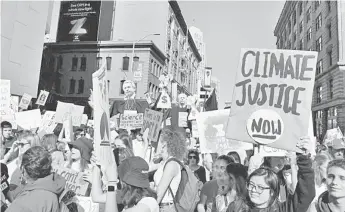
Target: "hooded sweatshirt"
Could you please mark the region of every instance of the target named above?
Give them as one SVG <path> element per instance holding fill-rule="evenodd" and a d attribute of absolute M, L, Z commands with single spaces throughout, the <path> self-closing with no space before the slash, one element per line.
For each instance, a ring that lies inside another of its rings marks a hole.
<path fill-rule="evenodd" d="M 26 184 L 7 210 L 5 212 L 59 212 L 60 210 L 59 203 L 58 199 L 60 194 L 63 192 L 66 182 L 64 178 L 54 173 L 53 173 L 45 177 L 38 179 L 31 183 Z"/>

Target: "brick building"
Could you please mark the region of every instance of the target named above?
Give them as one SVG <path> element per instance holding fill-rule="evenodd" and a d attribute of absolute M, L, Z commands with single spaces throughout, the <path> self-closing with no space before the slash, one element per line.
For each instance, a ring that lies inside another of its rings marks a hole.
<path fill-rule="evenodd" d="M 277 37 L 277 49 L 290 49 L 297 50 L 318 51 L 319 53 L 317 62 L 315 83 L 312 106 L 314 127 L 314 133 L 319 139 L 323 139 L 325 132 L 329 129 L 339 127 L 344 133 L 345 129 L 345 20 L 345 2 L 340 0 L 335 1 L 286 1 L 273 34 Z"/>

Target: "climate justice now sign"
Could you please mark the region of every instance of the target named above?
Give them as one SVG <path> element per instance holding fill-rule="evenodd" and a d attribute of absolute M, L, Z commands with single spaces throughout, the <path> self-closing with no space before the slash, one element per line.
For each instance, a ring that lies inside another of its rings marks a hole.
<path fill-rule="evenodd" d="M 232 101 L 234 105 L 232 106 L 228 123 L 226 135 L 227 138 L 241 141 L 266 145 L 276 148 L 288 150 L 297 151 L 296 144 L 300 137 L 308 135 L 309 119 L 311 108 L 313 90 L 317 57 L 317 52 L 305 51 L 281 50 L 251 49 L 242 49 L 240 57 L 240 63 L 238 72 L 236 76 L 234 95 Z"/>

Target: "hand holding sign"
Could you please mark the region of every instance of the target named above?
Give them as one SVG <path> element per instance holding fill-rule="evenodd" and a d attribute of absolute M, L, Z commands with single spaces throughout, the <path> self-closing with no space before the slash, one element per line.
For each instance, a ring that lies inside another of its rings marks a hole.
<path fill-rule="evenodd" d="M 297 142 L 296 146 L 300 149 L 302 150 L 304 155 L 307 155 L 311 153 L 310 144 L 311 141 L 309 136 L 303 136 L 305 137 L 301 137 L 299 141 Z"/>

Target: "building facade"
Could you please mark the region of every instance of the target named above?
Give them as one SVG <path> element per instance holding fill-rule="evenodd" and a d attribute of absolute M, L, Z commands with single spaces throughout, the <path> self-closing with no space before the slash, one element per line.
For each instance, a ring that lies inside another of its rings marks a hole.
<path fill-rule="evenodd" d="M 204 71 L 207 64 L 206 61 L 206 44 L 204 41 L 203 36 L 203 32 L 198 28 L 194 26 L 191 26 L 189 29 L 190 32 L 197 48 L 199 52 L 202 59 L 202 60 L 200 63 L 198 71 L 198 80 L 204 81 Z"/>
<path fill-rule="evenodd" d="M 188 96 L 197 92 L 197 69 L 201 60 L 200 55 L 191 36 L 187 31 L 187 26 L 184 20 L 180 9 L 176 1 L 132 1 L 101 2 L 97 41 L 88 41 L 64 42 L 57 40 L 59 29 L 59 15 L 60 1 L 54 1 L 49 25 L 50 41 L 46 45 L 50 47 L 52 56 L 56 58 L 62 57 L 68 67 L 61 67 L 70 74 L 62 77 L 60 85 L 60 95 L 69 99 L 79 97 L 85 99 L 89 94 L 89 87 L 92 87 L 91 75 L 99 66 L 101 62 L 105 63 L 111 61 L 111 69 L 109 75 L 110 99 L 123 98 L 122 84 L 125 79 L 133 79 L 133 74 L 131 68 L 135 69 L 140 62 L 143 68 L 143 76 L 141 81 L 137 83 L 137 97 L 144 98 L 144 93 L 151 92 L 154 99 L 158 96 L 159 88 L 159 77 L 163 74 L 171 74 L 174 82 L 177 86 L 177 93 L 186 93 Z M 73 92 L 73 85 L 77 86 L 80 81 L 84 85 L 86 93 Z M 80 67 L 83 61 L 86 71 L 71 71 L 73 59 L 76 67 Z"/>
<path fill-rule="evenodd" d="M 335 1 L 286 1 L 283 9 L 273 34 L 277 37 L 277 49 L 284 49 L 302 50 L 313 51 L 318 51 L 318 58 L 316 68 L 316 73 L 315 83 L 312 106 L 314 127 L 314 132 L 317 137 L 322 140 L 327 130 L 339 127 L 344 134 L 345 128 L 345 21 L 345 5 L 344 1 L 339 0 Z"/>
<path fill-rule="evenodd" d="M 11 94 L 21 96 L 26 92 L 34 98 L 37 98 L 39 79 L 40 69 L 45 32 L 46 23 L 47 19 L 49 6 L 48 1 L 43 2 L 27 1 L 1 1 L 1 12 L 0 16 L 1 20 L 1 79 L 11 80 Z"/>

